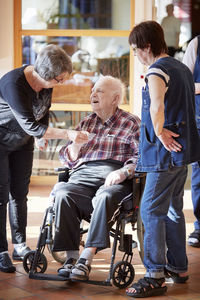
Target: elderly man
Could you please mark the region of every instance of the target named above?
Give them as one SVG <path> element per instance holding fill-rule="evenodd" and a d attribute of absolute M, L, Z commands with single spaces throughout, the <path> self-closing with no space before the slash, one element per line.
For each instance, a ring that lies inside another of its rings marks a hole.
<path fill-rule="evenodd" d="M 72 170 L 68 182 L 54 187 L 55 192 L 56 226 L 53 251 L 67 251 L 67 258 L 65 263 L 58 271 L 59 275 L 73 279 L 84 280 L 88 280 L 92 260 L 95 253 L 100 250 L 109 247 L 110 243 L 109 238 L 109 232 L 112 225 L 111 219 L 119 204 L 123 198 L 132 192 L 132 185 L 131 181 L 126 179 L 133 177 L 135 167 L 137 162 L 140 122 L 139 118 L 129 113 L 122 110 L 118 107 L 124 96 L 124 85 L 119 79 L 108 76 L 102 76 L 96 83 L 93 88 L 91 94 L 91 102 L 93 113 L 83 119 L 76 129 L 90 132 L 89 140 L 86 144 L 69 143 L 60 150 L 60 157 L 61 161 L 64 165 Z M 79 259 L 80 227 L 80 223 L 82 219 L 90 221 L 90 224 L 85 247 Z"/>

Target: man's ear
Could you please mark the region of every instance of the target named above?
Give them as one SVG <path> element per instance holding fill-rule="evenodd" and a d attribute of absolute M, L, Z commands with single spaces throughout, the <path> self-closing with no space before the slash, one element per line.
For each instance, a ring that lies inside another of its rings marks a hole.
<path fill-rule="evenodd" d="M 116 106 L 120 105 L 119 104 L 119 102 L 120 98 L 118 94 L 115 94 L 113 97 L 112 104 Z"/>

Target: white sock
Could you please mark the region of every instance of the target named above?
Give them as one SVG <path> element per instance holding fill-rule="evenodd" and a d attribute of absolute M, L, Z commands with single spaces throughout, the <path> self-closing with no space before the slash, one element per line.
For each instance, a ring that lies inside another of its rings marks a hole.
<path fill-rule="evenodd" d="M 79 256 L 79 250 L 69 250 L 71 251 L 66 251 L 67 256 L 66 259 L 67 260 L 71 258 L 73 258 L 77 260 L 78 260 Z"/>
<path fill-rule="evenodd" d="M 91 265 L 94 255 L 90 248 L 85 248 L 82 252 L 80 256 L 80 258 L 84 258 L 84 259 L 88 260 L 89 265 Z"/>
<path fill-rule="evenodd" d="M 26 247 L 26 243 L 25 242 L 18 244 L 14 244 L 14 247 L 16 250 L 20 248 L 25 248 Z"/>

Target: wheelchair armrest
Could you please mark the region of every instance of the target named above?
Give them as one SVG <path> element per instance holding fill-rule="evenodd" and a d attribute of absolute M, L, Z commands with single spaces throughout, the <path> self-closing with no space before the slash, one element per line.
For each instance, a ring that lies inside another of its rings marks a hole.
<path fill-rule="evenodd" d="M 70 169 L 65 167 L 57 167 L 59 168 L 54 168 L 54 171 L 58 173 L 58 182 L 65 181 L 63 182 L 67 182 L 69 178 L 69 173 Z"/>
<path fill-rule="evenodd" d="M 140 203 L 144 189 L 145 185 L 146 177 L 146 173 L 135 173 L 134 177 L 133 178 L 133 207 L 137 207 L 141 204 Z"/>
<path fill-rule="evenodd" d="M 146 177 L 146 173 L 142 172 L 144 173 L 140 172 L 135 172 L 133 179 L 134 178 L 139 178 Z"/>
<path fill-rule="evenodd" d="M 64 171 L 69 170 L 68 168 L 64 167 L 57 167 L 59 168 L 54 168 L 55 173 L 56 172 L 60 172 Z"/>

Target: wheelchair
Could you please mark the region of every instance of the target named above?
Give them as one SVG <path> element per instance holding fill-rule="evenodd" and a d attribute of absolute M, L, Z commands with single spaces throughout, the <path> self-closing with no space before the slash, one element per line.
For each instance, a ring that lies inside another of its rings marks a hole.
<path fill-rule="evenodd" d="M 103 281 L 97 281 L 93 280 L 83 281 L 86 283 L 107 286 L 115 286 L 120 289 L 128 287 L 133 282 L 135 275 L 135 271 L 132 263 L 133 253 L 133 249 L 137 247 L 142 261 L 143 259 L 143 242 L 144 228 L 141 220 L 139 211 L 141 198 L 143 193 L 146 177 L 144 173 L 135 173 L 134 179 L 131 179 L 133 183 L 133 192 L 124 198 L 115 215 L 115 224 L 110 231 L 110 235 L 113 239 L 113 242 L 111 252 L 111 259 L 108 277 Z M 65 281 L 69 281 L 70 279 L 61 276 L 57 274 L 45 274 L 48 263 L 44 254 L 45 246 L 56 261 L 63 264 L 66 259 L 66 252 L 53 252 L 52 249 L 54 233 L 54 225 L 55 218 L 54 207 L 51 206 L 46 209 L 44 216 L 42 225 L 40 229 L 40 234 L 37 243 L 36 250 L 31 251 L 26 254 L 23 260 L 23 265 L 24 269 L 29 275 L 29 279 L 44 280 Z M 58 173 L 58 181 L 67 181 L 69 177 L 69 169 L 59 168 L 56 170 Z M 137 232 L 137 242 L 132 239 L 132 234 L 125 234 L 125 228 L 128 223 L 132 225 L 132 230 Z M 124 253 L 121 261 L 115 262 L 115 258 L 117 249 Z M 80 245 L 84 246 L 84 242 L 82 240 L 82 236 L 89 230 L 81 228 L 80 233 Z"/>

